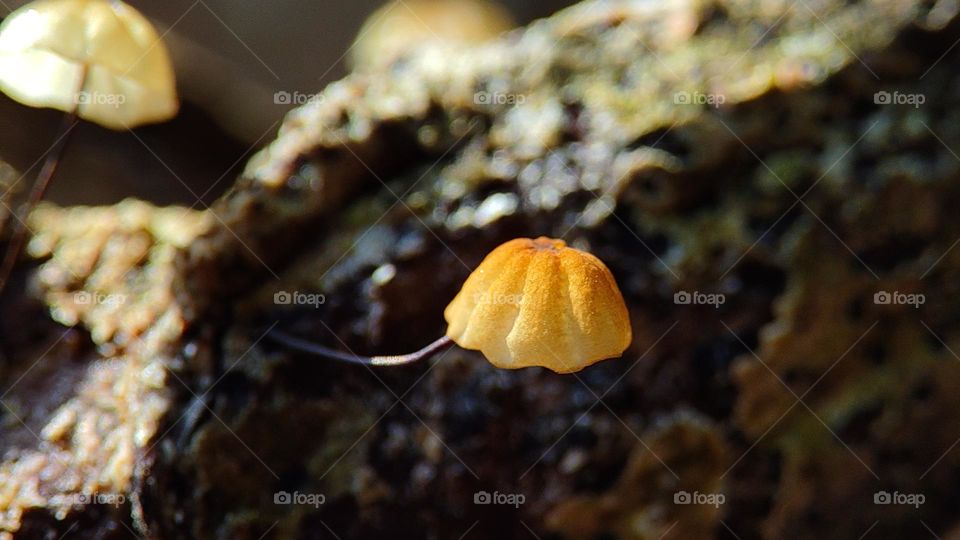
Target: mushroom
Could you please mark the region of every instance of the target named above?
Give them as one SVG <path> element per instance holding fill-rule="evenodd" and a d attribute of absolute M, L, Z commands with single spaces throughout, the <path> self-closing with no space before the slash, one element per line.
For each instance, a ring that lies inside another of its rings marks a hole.
<path fill-rule="evenodd" d="M 273 330 L 271 335 L 280 342 L 297 349 L 344 361 L 372 365 L 396 365 L 416 362 L 456 344 L 466 349 L 478 350 L 496 367 L 508 369 L 541 366 L 559 373 L 575 372 L 601 360 L 619 357 L 630 344 L 632 336 L 628 313 L 622 296 L 611 273 L 603 263 L 593 255 L 567 246 L 562 240 L 541 237 L 536 239 L 522 238 L 511 240 L 494 249 L 468 277 L 461 290 L 445 309 L 444 316 L 448 324 L 446 335 L 419 351 L 407 355 L 364 357 L 346 354 Z"/>
<path fill-rule="evenodd" d="M 174 73 L 167 49 L 151 23 L 137 10 L 118 0 L 39 0 L 23 6 L 9 15 L 0 26 L 0 90 L 16 101 L 29 106 L 54 108 L 66 112 L 62 126 L 33 186 L 0 269 L 0 291 L 4 285 L 26 239 L 25 218 L 47 190 L 74 127 L 81 118 L 115 130 L 127 130 L 142 124 L 164 121 L 174 116 L 179 106 L 176 94 Z"/>
<path fill-rule="evenodd" d="M 366 19 L 350 49 L 350 64 L 353 69 L 378 69 L 387 66 L 404 54 L 427 43 L 440 44 L 476 45 L 488 41 L 513 28 L 515 25 L 508 11 L 500 4 L 491 0 L 394 0 L 383 5 Z"/>

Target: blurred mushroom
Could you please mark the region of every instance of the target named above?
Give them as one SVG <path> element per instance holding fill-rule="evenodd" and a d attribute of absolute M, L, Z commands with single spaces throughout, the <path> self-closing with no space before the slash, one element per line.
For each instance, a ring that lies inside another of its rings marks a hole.
<path fill-rule="evenodd" d="M 632 334 L 628 313 L 622 296 L 611 273 L 603 263 L 591 254 L 568 247 L 562 240 L 541 237 L 536 239 L 522 238 L 509 241 L 494 249 L 467 279 L 461 290 L 445 310 L 444 316 L 448 324 L 446 335 L 417 352 L 399 356 L 360 357 L 343 353 L 276 331 L 270 334 L 280 342 L 297 349 L 344 361 L 372 365 L 396 365 L 416 362 L 456 344 L 466 349 L 479 350 L 495 366 L 507 369 L 541 366 L 559 373 L 575 372 L 601 360 L 619 357 L 632 341 Z"/>
<path fill-rule="evenodd" d="M 26 239 L 26 218 L 46 191 L 72 132 L 79 118 L 116 130 L 127 130 L 142 124 L 164 121 L 174 116 L 179 108 L 173 71 L 167 50 L 151 23 L 135 9 L 118 0 L 38 0 L 22 7 L 10 14 L 0 26 L 0 90 L 15 100 L 28 106 L 53 108 L 66 112 L 63 124 L 32 188 L 24 210 L 18 218 L 6 255 L 0 267 L 0 291 L 4 287 Z"/>
<path fill-rule="evenodd" d="M 507 10 L 498 4 L 488 0 L 395 0 L 386 4 L 370 15 L 361 28 L 351 49 L 350 62 L 354 69 L 380 68 L 389 64 L 408 51 L 425 43 L 477 44 L 494 38 L 515 26 Z"/>

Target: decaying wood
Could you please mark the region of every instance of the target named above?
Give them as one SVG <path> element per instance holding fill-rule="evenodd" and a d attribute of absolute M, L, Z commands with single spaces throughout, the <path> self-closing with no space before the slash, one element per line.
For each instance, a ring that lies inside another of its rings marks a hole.
<path fill-rule="evenodd" d="M 855 2 L 586 2 L 483 47 L 465 50 L 423 49 L 383 72 L 351 75 L 287 117 L 276 140 L 253 158 L 233 188 L 208 211 L 153 207 L 135 200 L 104 208 L 42 208 L 32 216 L 30 258 L 17 271 L 24 288 L 2 307 L 0 536 L 31 538 L 46 531 L 78 537 L 235 538 L 314 537 L 545 538 L 800 538 L 919 537 L 929 528 L 944 538 L 958 537 L 952 495 L 960 473 L 958 410 L 960 312 L 952 300 L 960 257 L 960 223 L 953 216 L 960 195 L 956 96 L 960 31 L 953 2 Z M 413 350 L 443 333 L 442 309 L 484 254 L 507 238 L 542 235 L 562 237 L 607 261 L 627 299 L 636 338 L 625 356 L 567 377 L 540 370 L 498 371 L 475 353 L 454 349 L 429 365 L 374 371 L 296 355 L 263 338 L 273 325 L 364 354 Z M 922 506 L 874 504 L 883 492 L 924 495 Z M 524 496 L 522 505 L 476 504 L 481 492 Z M 315 295 L 312 306 L 276 303 L 277 293 Z M 684 303 L 677 293 L 722 295 L 723 304 Z M 923 103 L 885 102 L 880 92 L 923 97 Z M 883 294 L 922 295 L 923 303 L 883 302 Z M 680 493 L 710 495 L 716 504 L 683 504 Z M 314 504 L 284 504 L 283 493 L 313 495 Z"/>

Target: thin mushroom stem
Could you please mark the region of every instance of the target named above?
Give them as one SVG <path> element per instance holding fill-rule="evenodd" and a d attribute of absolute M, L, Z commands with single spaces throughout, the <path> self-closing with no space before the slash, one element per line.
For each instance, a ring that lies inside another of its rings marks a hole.
<path fill-rule="evenodd" d="M 73 132 L 79 121 L 77 113 L 77 105 L 86 85 L 88 68 L 84 66 L 80 71 L 79 78 L 74 96 L 75 104 L 71 111 L 65 114 L 55 139 L 55 143 L 46 156 L 44 163 L 33 185 L 21 216 L 14 212 L 15 222 L 9 245 L 3 260 L 0 264 L 0 293 L 4 290 L 12 271 L 28 237 L 28 229 L 27 222 L 30 214 L 46 193 Z"/>
<path fill-rule="evenodd" d="M 378 356 L 367 357 L 346 353 L 317 344 L 313 342 L 296 337 L 277 330 L 271 330 L 267 335 L 273 340 L 294 349 L 335 360 L 356 364 L 374 366 L 394 366 L 414 363 L 428 358 L 453 346 L 454 342 L 447 335 L 440 338 L 421 349 L 412 353 L 400 355 Z"/>
<path fill-rule="evenodd" d="M 11 236 L 10 242 L 0 268 L 0 291 L 3 291 L 28 236 L 28 228 L 26 222 L 31 212 L 44 196 L 56 171 L 70 137 L 79 120 L 75 112 L 66 113 L 57 135 L 56 142 L 47 155 L 30 192 L 29 196 L 20 215 L 15 214 L 14 229 Z"/>

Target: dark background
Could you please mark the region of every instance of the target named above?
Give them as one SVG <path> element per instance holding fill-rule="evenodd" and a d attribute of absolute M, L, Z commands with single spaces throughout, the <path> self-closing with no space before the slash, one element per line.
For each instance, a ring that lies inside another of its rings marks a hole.
<path fill-rule="evenodd" d="M 375 0 L 340 1 L 284 0 L 253 2 L 237 0 L 173 0 L 161 2 L 135 1 L 128 2 L 153 20 L 166 41 L 173 58 L 182 103 L 180 114 L 168 123 L 137 128 L 134 133 L 114 132 L 86 122 L 80 124 L 46 199 L 65 205 L 110 204 L 131 196 L 164 205 L 181 204 L 200 207 L 211 202 L 228 188 L 251 154 L 273 139 L 282 117 L 293 105 L 277 105 L 273 100 L 274 91 L 314 93 L 347 74 L 347 52 L 363 22 L 381 3 Z M 27 108 L 0 94 L 0 159 L 10 163 L 30 181 L 39 167 L 38 161 L 54 138 L 61 112 Z M 550 14 L 574 2 L 561 0 L 535 2 L 503 1 L 519 25 Z M 26 2 L 6 1 L 0 7 L 4 16 Z M 26 190 L 27 181 L 18 183 L 19 190 Z"/>

